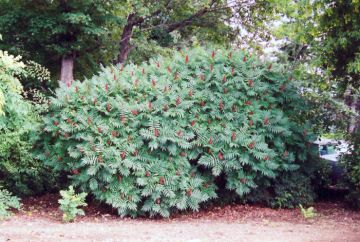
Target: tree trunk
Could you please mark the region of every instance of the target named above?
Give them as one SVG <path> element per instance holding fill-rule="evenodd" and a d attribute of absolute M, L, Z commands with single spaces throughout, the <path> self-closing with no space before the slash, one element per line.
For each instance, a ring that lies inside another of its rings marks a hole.
<path fill-rule="evenodd" d="M 61 69 L 60 82 L 65 83 L 69 88 L 74 80 L 73 73 L 75 59 L 75 55 L 73 54 L 69 55 L 66 55 L 62 57 L 61 64 Z"/>
<path fill-rule="evenodd" d="M 348 126 L 348 133 L 356 133 L 360 128 L 360 97 L 357 97 L 357 95 L 355 95 L 354 91 L 348 88 L 345 93 L 345 104 L 355 113 L 357 113 L 357 115 L 353 117 L 350 118 Z"/>
<path fill-rule="evenodd" d="M 125 62 L 127 58 L 129 53 L 133 48 L 134 47 L 130 45 L 130 40 L 132 36 L 133 27 L 140 22 L 138 21 L 136 21 L 136 17 L 134 13 L 130 13 L 127 20 L 127 23 L 124 28 L 119 44 L 119 54 L 117 60 L 117 62 L 118 64 L 123 63 Z"/>

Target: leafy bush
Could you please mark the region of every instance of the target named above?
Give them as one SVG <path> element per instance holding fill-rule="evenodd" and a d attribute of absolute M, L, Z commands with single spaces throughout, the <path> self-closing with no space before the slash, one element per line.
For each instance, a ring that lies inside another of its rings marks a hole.
<path fill-rule="evenodd" d="M 85 199 L 88 193 L 84 193 L 76 194 L 75 193 L 73 186 L 70 186 L 68 190 L 64 190 L 60 191 L 61 197 L 63 198 L 59 199 L 60 209 L 63 213 L 63 221 L 68 222 L 74 221 L 75 218 L 79 215 L 85 215 L 84 211 L 80 208 L 79 207 L 88 205 L 85 203 Z"/>
<path fill-rule="evenodd" d="M 14 196 L 8 191 L 0 187 L 0 220 L 5 219 L 11 216 L 11 209 L 18 209 L 18 211 L 21 207 L 20 200 L 15 196 Z"/>
<path fill-rule="evenodd" d="M 20 57 L 14 57 L 5 52 L 0 51 L 0 184 L 17 195 L 27 195 L 40 192 L 44 189 L 44 184 L 48 183 L 45 179 L 49 179 L 48 174 L 43 165 L 40 161 L 34 159 L 30 151 L 32 147 L 31 135 L 38 126 L 40 118 L 37 114 L 33 105 L 22 97 L 22 87 L 16 76 L 23 75 L 25 65 L 20 61 Z"/>
<path fill-rule="evenodd" d="M 358 132 L 352 135 L 350 141 L 352 146 L 353 146 L 350 153 L 343 156 L 342 159 L 342 163 L 345 169 L 345 174 L 348 186 L 350 191 L 346 198 L 348 205 L 355 209 L 360 209 L 360 129 Z"/>
<path fill-rule="evenodd" d="M 188 209 L 197 210 L 200 203 L 216 197 L 216 177 L 224 176 L 226 189 L 234 191 L 242 198 L 263 184 L 267 179 L 275 179 L 280 174 L 298 169 L 297 161 L 306 160 L 309 149 L 308 141 L 314 138 L 306 121 L 306 106 L 291 81 L 291 76 L 279 66 L 263 63 L 245 52 L 220 50 L 211 52 L 198 48 L 186 53 L 180 51 L 170 59 L 160 57 L 140 66 L 131 65 L 106 68 L 97 76 L 83 82 L 75 82 L 71 88 L 64 86 L 57 90 L 57 96 L 51 99 L 49 113 L 44 119 L 43 132 L 40 137 L 38 157 L 58 171 L 66 171 L 74 184 L 117 209 L 121 216 L 143 214 L 169 216 L 172 211 Z"/>

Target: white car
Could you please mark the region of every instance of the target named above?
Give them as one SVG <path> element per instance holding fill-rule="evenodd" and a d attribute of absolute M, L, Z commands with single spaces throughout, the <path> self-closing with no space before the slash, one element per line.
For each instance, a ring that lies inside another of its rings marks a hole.
<path fill-rule="evenodd" d="M 337 140 L 322 138 L 317 138 L 319 139 L 314 142 L 314 144 L 318 145 L 319 150 L 319 154 L 321 158 L 329 161 L 336 162 L 337 162 L 342 154 L 345 154 L 349 152 L 349 145 L 346 141 L 342 140 Z"/>

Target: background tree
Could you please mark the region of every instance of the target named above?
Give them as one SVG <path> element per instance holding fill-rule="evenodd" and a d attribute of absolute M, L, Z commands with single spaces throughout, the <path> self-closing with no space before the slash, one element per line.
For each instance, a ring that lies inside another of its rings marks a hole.
<path fill-rule="evenodd" d="M 208 0 L 204 1 L 192 0 L 130 1 L 100 0 L 91 1 L 59 0 L 31 0 L 27 1 L 15 0 L 0 0 L 0 32 L 5 34 L 4 42 L 0 47 L 13 53 L 22 55 L 26 59 L 32 59 L 43 65 L 63 81 L 72 82 L 75 69 L 75 78 L 81 78 L 85 75 L 90 76 L 99 70 L 99 64 L 122 63 L 128 59 L 133 62 L 139 63 L 159 54 L 168 55 L 174 49 L 206 43 L 208 45 L 215 44 L 228 45 L 235 40 L 244 43 L 247 38 L 236 38 L 239 33 L 244 37 L 243 32 L 250 33 L 261 38 L 266 38 L 266 22 L 275 16 L 273 10 L 276 5 L 270 1 L 259 1 L 237 0 L 233 1 L 217 0 Z"/>
<path fill-rule="evenodd" d="M 80 1 L 70 0 L 54 0 L 50 1 L 36 0 L 25 1 L 17 0 L 14 1 L 0 0 L 0 32 L 5 33 L 4 40 L 0 47 L 13 53 L 22 55 L 26 59 L 33 59 L 49 68 L 54 74 L 59 72 L 59 63 L 61 63 L 60 80 L 69 84 L 74 80 L 73 73 L 75 62 L 78 58 L 81 65 L 94 65 L 98 66 L 102 56 L 106 54 L 106 50 L 102 49 L 106 42 L 109 31 L 106 27 L 108 22 L 114 20 L 111 15 L 112 5 L 117 1 L 109 0 L 84 0 Z M 82 71 L 78 74 L 85 74 Z"/>
<path fill-rule="evenodd" d="M 360 8 L 360 4 L 358 1 L 342 0 L 338 1 L 320 0 L 315 1 L 288 1 L 286 11 L 283 7 L 283 11 L 286 15 L 286 19 L 281 27 L 279 32 L 281 37 L 286 37 L 290 44 L 286 46 L 296 47 L 292 49 L 293 60 L 301 60 L 310 68 L 317 73 L 316 87 L 323 91 L 331 92 L 334 97 L 341 98 L 357 115 L 348 124 L 347 131 L 353 133 L 360 128 L 360 98 L 359 100 L 360 76 L 360 19 L 358 16 Z"/>

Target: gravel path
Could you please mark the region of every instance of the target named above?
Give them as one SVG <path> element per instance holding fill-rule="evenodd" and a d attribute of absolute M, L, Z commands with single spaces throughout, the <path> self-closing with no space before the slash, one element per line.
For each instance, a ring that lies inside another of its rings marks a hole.
<path fill-rule="evenodd" d="M 228 241 L 245 242 L 264 242 L 268 241 L 285 242 L 308 242 L 312 241 L 337 242 L 343 241 L 360 242 L 360 231 L 359 226 L 337 227 L 336 224 L 296 224 L 285 222 L 271 222 L 267 221 L 261 222 L 230 222 L 230 223 L 214 221 L 200 220 L 196 222 L 176 221 L 163 222 L 141 221 L 122 221 L 92 222 L 82 221 L 70 224 L 63 224 L 45 219 L 28 220 L 21 218 L 14 218 L 9 221 L 0 223 L 0 241 L 113 241 L 118 241 L 125 242 L 131 241 L 138 242 L 142 241 L 201 242 L 213 242 L 217 241 L 222 242 Z"/>
<path fill-rule="evenodd" d="M 280 209 L 276 210 L 257 206 L 241 205 L 230 205 L 223 207 L 210 207 L 197 213 L 178 214 L 169 219 L 140 219 L 120 218 L 102 206 L 90 204 L 86 209 L 86 216 L 78 219 L 73 223 L 65 224 L 61 222 L 61 213 L 58 209 L 57 197 L 52 194 L 38 198 L 33 198 L 23 201 L 24 208 L 10 219 L 5 221 L 0 221 L 0 241 L 34 241 L 38 242 L 45 241 L 55 242 L 62 241 L 102 241 L 141 242 L 145 241 L 154 242 L 250 242 L 360 242 L 360 213 L 345 209 L 341 204 L 331 203 L 319 203 L 315 205 L 317 215 L 314 219 L 306 220 L 302 217 L 298 209 Z"/>

